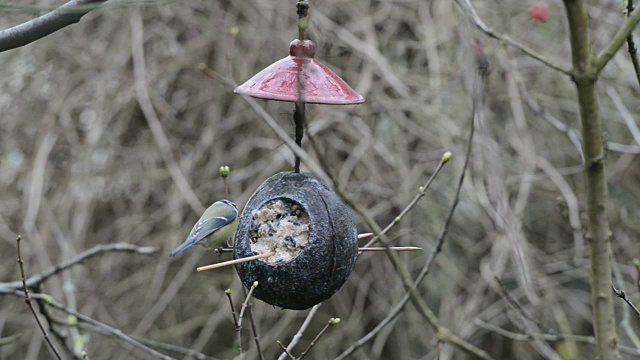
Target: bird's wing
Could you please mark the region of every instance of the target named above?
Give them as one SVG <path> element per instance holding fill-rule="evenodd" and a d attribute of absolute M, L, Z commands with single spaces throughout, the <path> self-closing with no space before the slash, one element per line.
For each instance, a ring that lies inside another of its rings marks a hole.
<path fill-rule="evenodd" d="M 200 241 L 210 235 L 214 232 L 228 224 L 234 221 L 236 217 L 235 213 L 226 216 L 222 216 L 214 217 L 204 220 L 198 221 L 192 230 L 188 237 L 187 242 L 191 241 L 195 243 Z"/>

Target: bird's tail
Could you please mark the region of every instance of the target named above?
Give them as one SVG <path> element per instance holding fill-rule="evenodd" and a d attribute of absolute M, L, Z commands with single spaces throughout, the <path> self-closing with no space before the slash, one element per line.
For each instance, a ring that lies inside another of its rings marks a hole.
<path fill-rule="evenodd" d="M 190 247 L 196 243 L 196 238 L 193 238 L 186 241 L 177 248 L 172 252 L 168 255 L 171 257 L 176 255 L 182 252 Z"/>

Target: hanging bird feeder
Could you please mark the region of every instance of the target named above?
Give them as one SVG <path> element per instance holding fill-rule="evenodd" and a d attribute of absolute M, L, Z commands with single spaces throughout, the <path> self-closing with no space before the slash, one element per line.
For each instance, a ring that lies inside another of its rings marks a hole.
<path fill-rule="evenodd" d="M 296 154 L 294 172 L 278 173 L 263 182 L 250 198 L 239 219 L 234 238 L 233 260 L 201 267 L 196 270 L 203 271 L 233 265 L 245 287 L 251 288 L 250 294 L 267 303 L 284 308 L 299 310 L 306 309 L 330 298 L 346 281 L 353 269 L 359 252 L 370 250 L 389 250 L 389 248 L 358 248 L 358 237 L 355 219 L 351 210 L 336 193 L 329 188 L 314 174 L 300 172 L 300 159 Z M 304 133 L 305 115 L 305 103 L 338 105 L 359 104 L 364 102 L 364 98 L 355 91 L 327 67 L 315 59 L 316 47 L 312 41 L 305 39 L 305 32 L 308 22 L 309 3 L 305 0 L 298 0 L 297 6 L 299 37 L 290 43 L 289 56 L 272 64 L 235 89 L 234 93 L 270 100 L 294 102 L 295 142 L 300 148 Z M 401 251 L 422 250 L 415 247 L 392 248 Z"/>
<path fill-rule="evenodd" d="M 236 264 L 236 270 L 244 285 L 248 288 L 256 281 L 261 285 L 254 290 L 255 297 L 270 304 L 284 308 L 299 310 L 306 309 L 329 298 L 342 286 L 353 269 L 358 255 L 358 244 L 355 220 L 351 211 L 335 193 L 327 187 L 314 174 L 285 172 L 277 174 L 269 178 L 255 191 L 244 208 L 236 229 L 233 254 L 235 260 L 266 255 L 266 258 Z"/>
<path fill-rule="evenodd" d="M 358 252 L 355 219 L 351 211 L 336 194 L 311 173 L 300 173 L 300 158 L 296 155 L 293 173 L 279 173 L 266 180 L 250 198 L 243 211 L 236 230 L 233 252 L 237 271 L 244 285 L 250 287 L 256 280 L 260 285 L 255 291 L 254 296 L 270 304 L 290 309 L 306 309 L 331 297 L 343 284 L 354 267 Z M 290 44 L 288 57 L 282 59 L 269 66 L 235 89 L 235 93 L 271 100 L 294 102 L 295 143 L 301 147 L 305 123 L 305 103 L 342 105 L 363 103 L 364 99 L 327 67 L 315 59 L 316 47 L 312 41 L 304 38 L 308 22 L 309 5 L 306 0 L 299 0 L 296 5 L 298 17 L 298 38 Z M 256 259 L 246 263 L 242 259 Z"/>

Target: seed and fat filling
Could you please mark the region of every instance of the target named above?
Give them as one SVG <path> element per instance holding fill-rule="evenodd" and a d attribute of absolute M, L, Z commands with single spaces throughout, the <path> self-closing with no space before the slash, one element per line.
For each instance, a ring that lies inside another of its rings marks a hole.
<path fill-rule="evenodd" d="M 274 255 L 260 260 L 272 265 L 284 263 L 292 260 L 298 256 L 307 245 L 309 241 L 310 223 L 309 216 L 302 206 L 290 199 L 275 199 L 268 202 L 259 209 L 253 212 L 253 217 L 250 228 L 251 241 L 250 248 L 254 254 L 274 253 Z"/>

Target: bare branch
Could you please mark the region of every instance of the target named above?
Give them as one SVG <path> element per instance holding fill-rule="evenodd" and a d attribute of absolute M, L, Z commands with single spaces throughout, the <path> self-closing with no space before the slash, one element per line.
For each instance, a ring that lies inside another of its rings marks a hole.
<path fill-rule="evenodd" d="M 416 289 L 428 274 L 435 259 L 439 254 L 447 237 L 454 213 L 457 207 L 462 186 L 468 166 L 469 162 L 475 129 L 476 100 L 474 100 L 471 118 L 471 127 L 469 135 L 463 168 L 458 183 L 455 196 L 446 218 L 444 227 L 442 232 L 435 247 L 431 252 L 420 273 L 413 284 Z M 386 326 L 396 319 L 399 314 L 403 311 L 410 298 L 410 293 L 408 292 L 401 300 L 376 327 L 356 342 L 336 358 L 336 360 L 348 358 L 356 350 L 369 341 Z M 437 171 L 431 176 L 434 177 L 442 166 L 443 162 L 438 165 Z M 424 188 L 426 189 L 432 180 L 430 178 Z M 389 226 L 381 232 L 382 236 L 389 227 Z M 379 233 L 374 240 L 381 235 Z"/>
<path fill-rule="evenodd" d="M 475 26 L 489 37 L 499 40 L 508 45 L 521 51 L 532 58 L 557 71 L 564 73 L 565 75 L 572 76 L 572 72 L 569 68 L 559 64 L 557 64 L 543 55 L 525 45 L 520 43 L 509 36 L 505 34 L 500 34 L 487 25 L 477 14 L 474 8 L 469 0 L 457 0 L 456 2 L 469 16 Z"/>
<path fill-rule="evenodd" d="M 634 311 L 639 318 L 640 316 L 640 311 L 628 298 L 624 290 L 618 290 L 612 283 L 611 285 L 612 289 L 615 295 L 629 305 Z"/>
<path fill-rule="evenodd" d="M 637 48 L 634 41 L 632 32 L 627 38 L 627 42 L 628 50 L 633 66 L 637 81 L 640 86 L 640 63 L 638 59 L 637 52 Z M 627 20 L 631 12 L 633 12 L 634 8 L 633 0 L 624 0 L 624 7 L 623 12 L 625 20 Z"/>
<path fill-rule="evenodd" d="M 109 335 L 117 338 L 144 352 L 148 353 L 156 358 L 166 360 L 172 360 L 173 358 L 148 347 L 140 342 L 125 334 L 119 329 L 110 326 L 100 322 L 88 316 L 84 315 L 66 307 L 63 305 L 55 301 L 51 296 L 44 294 L 33 294 L 33 297 L 41 299 L 48 305 L 67 314 L 75 316 L 78 320 L 89 324 L 103 331 Z"/>
<path fill-rule="evenodd" d="M 627 19 L 606 47 L 602 50 L 593 63 L 593 70 L 596 76 L 600 72 L 613 57 L 630 35 L 635 27 L 640 21 L 640 9 L 635 9 Z"/>
<path fill-rule="evenodd" d="M 542 340 L 556 342 L 564 340 L 568 341 L 584 343 L 595 345 L 595 338 L 591 336 L 568 334 L 551 334 L 531 333 L 525 334 L 513 332 L 483 321 L 479 319 L 475 319 L 475 324 L 480 327 L 516 341 L 521 341 Z M 619 349 L 623 352 L 632 355 L 640 355 L 640 350 L 635 349 L 627 346 L 619 345 Z"/>
<path fill-rule="evenodd" d="M 17 250 L 18 262 L 22 279 L 22 283 L 25 300 L 37 323 L 48 345 L 55 355 L 57 359 L 61 360 L 62 359 L 60 354 L 56 347 L 53 343 L 47 332 L 41 322 L 33 306 L 31 297 L 28 290 L 25 273 L 24 266 L 24 262 L 22 258 L 20 245 L 21 241 L 21 236 L 18 236 L 16 241 L 17 243 Z"/>
<path fill-rule="evenodd" d="M 112 252 L 126 252 L 147 255 L 151 255 L 157 253 L 160 249 L 157 247 L 141 247 L 126 243 L 118 243 L 114 244 L 99 245 L 92 248 L 79 254 L 75 257 L 61 264 L 55 266 L 40 274 L 29 277 L 26 281 L 26 287 L 31 288 L 40 284 L 47 280 L 51 277 L 74 266 L 83 262 L 88 259 L 101 254 Z M 0 283 L 0 293 L 5 293 L 10 292 L 21 287 L 23 282 L 19 281 L 14 281 L 16 282 L 4 283 Z"/>
<path fill-rule="evenodd" d="M 2 52 L 20 47 L 26 45 L 51 34 L 72 24 L 78 23 L 84 15 L 99 7 L 101 3 L 103 3 L 107 0 L 73 0 L 44 15 L 19 25 L 0 31 L 0 52 Z"/>
<path fill-rule="evenodd" d="M 378 240 L 380 236 L 385 234 L 398 223 L 399 223 L 406 214 L 413 209 L 413 208 L 418 202 L 425 194 L 427 190 L 430 186 L 433 181 L 445 164 L 449 161 L 452 155 L 449 151 L 443 155 L 440 162 L 434 172 L 423 186 L 420 187 L 417 193 L 412 200 L 399 215 L 384 228 L 380 234 L 374 236 L 370 241 L 365 244 L 363 248 L 368 248 Z M 367 250 L 359 249 L 360 253 Z M 384 250 L 388 249 L 385 246 Z"/>
<path fill-rule="evenodd" d="M 285 360 L 286 356 L 288 355 L 293 358 L 295 358 L 290 353 L 300 340 L 308 327 L 315 316 L 321 304 L 316 304 L 310 311 L 307 315 L 303 323 L 289 344 L 285 349 L 283 345 L 283 352 L 278 358 L 278 360 Z"/>
<path fill-rule="evenodd" d="M 300 356 L 298 359 L 299 360 L 303 359 L 311 350 L 327 330 L 330 326 L 334 326 L 338 324 L 341 320 L 338 318 L 331 318 L 325 325 L 322 329 L 312 341 Z"/>

